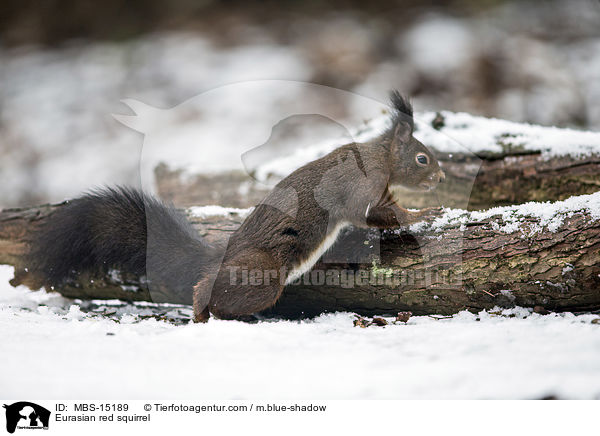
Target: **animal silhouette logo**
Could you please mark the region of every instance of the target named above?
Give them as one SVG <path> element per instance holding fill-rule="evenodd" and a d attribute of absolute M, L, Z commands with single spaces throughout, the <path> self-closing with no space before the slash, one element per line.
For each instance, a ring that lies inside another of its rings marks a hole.
<path fill-rule="evenodd" d="M 51 412 L 42 406 L 30 402 L 22 401 L 8 405 L 4 405 L 6 417 L 6 428 L 9 433 L 14 433 L 17 428 L 22 429 L 48 429 Z"/>
<path fill-rule="evenodd" d="M 368 142 L 390 127 L 390 116 L 395 110 L 379 101 L 346 91 L 310 83 L 284 80 L 258 80 L 228 84 L 205 91 L 173 107 L 160 109 L 132 99 L 121 100 L 135 115 L 113 114 L 114 119 L 143 134 L 140 162 L 141 186 L 149 193 L 155 192 L 155 168 L 162 162 L 184 174 L 208 173 L 223 171 L 245 171 L 254 181 L 273 191 L 262 203 L 295 219 L 303 203 L 294 187 L 278 186 L 279 182 L 294 171 L 345 144 Z M 327 199 L 343 197 L 344 193 L 335 190 L 352 183 L 357 186 L 367 185 L 370 178 L 379 176 L 380 168 L 372 167 L 357 149 L 327 171 L 313 193 L 313 200 L 332 217 L 336 210 Z M 322 263 L 367 264 L 381 263 L 380 241 L 383 231 L 376 229 L 341 229 L 337 242 L 322 255 Z M 153 285 L 160 282 L 161 267 L 152 259 L 162 259 L 160 249 L 164 236 L 148 224 L 147 241 L 147 281 L 151 297 L 155 302 L 165 301 L 163 287 Z M 415 137 L 426 144 L 437 143 L 454 150 L 455 146 L 472 159 L 474 168 L 482 162 L 473 153 L 433 127 L 426 114 L 424 121 L 415 120 Z M 458 208 L 467 209 L 475 175 L 453 184 L 453 191 L 461 193 L 465 203 Z M 427 252 L 434 246 L 423 239 L 421 250 L 426 263 L 435 256 Z M 462 240 L 456 238 L 456 261 L 461 262 Z M 328 227 L 327 234 L 338 234 L 333 221 Z M 394 190 L 394 200 L 402 199 L 404 192 Z M 365 208 L 365 222 L 371 205 Z"/>

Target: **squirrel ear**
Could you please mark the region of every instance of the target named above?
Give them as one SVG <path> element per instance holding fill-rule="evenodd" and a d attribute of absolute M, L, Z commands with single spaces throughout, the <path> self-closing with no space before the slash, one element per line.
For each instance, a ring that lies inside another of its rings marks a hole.
<path fill-rule="evenodd" d="M 408 122 L 401 121 L 395 126 L 394 135 L 394 140 L 399 141 L 404 143 L 408 142 L 413 132 L 411 127 Z"/>

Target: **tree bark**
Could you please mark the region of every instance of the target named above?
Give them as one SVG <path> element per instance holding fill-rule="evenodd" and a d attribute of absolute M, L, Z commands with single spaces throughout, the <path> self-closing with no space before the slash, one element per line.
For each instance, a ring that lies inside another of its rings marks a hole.
<path fill-rule="evenodd" d="M 448 199 L 448 207 L 461 207 L 461 204 L 467 204 L 469 210 L 477 210 L 500 206 L 525 203 L 531 201 L 541 202 L 562 200 L 575 195 L 592 194 L 600 189 L 600 154 L 580 157 L 562 156 L 546 157 L 539 153 L 533 153 L 507 148 L 504 152 L 495 154 L 482 154 L 476 156 L 436 153 L 447 175 L 447 183 L 442 186 L 437 195 L 444 203 Z M 468 190 L 470 181 L 474 181 L 472 190 Z M 481 166 L 477 166 L 481 158 Z"/>
<path fill-rule="evenodd" d="M 591 311 L 600 309 L 600 220 L 594 220 L 587 213 L 578 212 L 566 219 L 556 231 L 536 230 L 536 219 L 524 218 L 521 229 L 512 233 L 503 233 L 496 224 L 502 225 L 501 216 L 496 216 L 483 221 L 444 227 L 441 232 L 425 231 L 413 234 L 406 232 L 349 229 L 338 241 L 331 255 L 336 263 L 318 263 L 311 284 L 300 283 L 287 286 L 279 303 L 267 314 L 286 317 L 309 316 L 326 311 L 351 311 L 366 315 L 395 313 L 399 311 L 411 311 L 416 314 L 450 314 L 465 309 L 476 310 L 517 305 L 528 307 L 540 306 L 555 311 Z M 0 263 L 13 265 L 17 268 L 13 285 L 24 284 L 36 289 L 38 285 L 23 268 L 23 255 L 27 249 L 30 233 L 60 205 L 48 206 L 0 211 Z M 77 285 L 55 290 L 67 297 L 86 299 L 121 299 L 131 301 L 145 301 L 151 298 L 135 277 L 118 277 L 112 276 L 99 278 L 82 277 Z M 204 219 L 190 218 L 203 236 L 213 241 L 226 239 L 244 220 L 239 216 L 232 214 L 228 217 L 216 217 Z M 330 277 L 323 285 L 320 270 Z M 357 259 L 355 253 L 361 253 L 362 259 Z M 343 277 L 336 281 L 336 274 Z"/>

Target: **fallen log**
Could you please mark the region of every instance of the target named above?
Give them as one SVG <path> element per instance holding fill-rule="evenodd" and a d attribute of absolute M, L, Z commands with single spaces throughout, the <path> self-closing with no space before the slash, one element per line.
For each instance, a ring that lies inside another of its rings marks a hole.
<path fill-rule="evenodd" d="M 522 306 L 555 311 L 592 311 L 600 309 L 600 217 L 591 217 L 590 213 L 582 211 L 569 216 L 556 228 L 541 226 L 539 217 L 524 217 L 518 229 L 512 230 L 514 223 L 505 223 L 499 214 L 479 219 L 453 222 L 432 231 L 427 229 L 413 233 L 401 232 L 384 232 L 381 241 L 381 265 L 373 265 L 373 269 L 392 274 L 400 280 L 387 285 L 365 283 L 346 289 L 328 285 L 290 286 L 273 313 L 298 317 L 300 308 L 310 316 L 322 311 L 348 310 L 370 315 L 408 311 L 418 314 L 452 314 L 464 309 L 474 311 L 502 307 Z M 333 267 L 344 270 L 357 269 L 355 264 L 341 264 Z M 371 231 L 367 233 L 370 245 L 377 240 L 378 235 Z M 316 271 L 333 266 L 320 264 L 315 266 Z"/>
<path fill-rule="evenodd" d="M 478 210 L 533 201 L 549 201 L 562 200 L 574 195 L 590 194 L 600 189 L 600 154 L 576 157 L 567 156 L 545 157 L 539 152 L 508 151 L 497 154 L 479 154 L 436 152 L 436 156 L 446 174 L 446 182 L 433 192 L 427 193 L 406 192 L 402 198 L 408 208 L 421 208 L 442 205 L 446 207 Z M 240 171 L 231 171 L 216 176 L 199 174 L 182 176 L 182 170 L 172 169 L 165 165 L 160 165 L 155 172 L 159 196 L 182 207 L 218 204 L 231 207 L 246 208 L 259 203 L 269 193 L 269 187 L 255 180 L 250 176 Z"/>
<path fill-rule="evenodd" d="M 577 195 L 592 194 L 600 189 L 600 133 L 535 126 L 448 112 L 420 114 L 423 122 L 415 133 L 435 154 L 446 174 L 446 182 L 430 193 L 404 193 L 403 206 L 411 208 L 438 206 L 476 210 L 535 201 L 558 201 Z M 183 207 L 214 204 L 244 208 L 258 204 L 271 188 L 243 171 L 232 171 L 216 175 L 191 174 L 160 164 L 155 171 L 156 186 L 161 197 Z M 273 169 L 299 167 L 308 158 L 306 154 L 281 158 L 285 165 L 269 165 Z M 281 173 L 271 174 L 271 185 L 287 174 Z"/>
<path fill-rule="evenodd" d="M 404 231 L 383 231 L 350 229 L 343 234 L 328 257 L 334 262 L 321 262 L 298 282 L 287 286 L 280 301 L 268 314 L 287 317 L 310 316 L 327 311 L 351 311 L 366 315 L 393 313 L 408 311 L 418 314 L 451 314 L 464 309 L 477 310 L 518 305 L 556 311 L 594 311 L 600 308 L 600 193 L 543 206 L 503 208 L 486 212 L 449 211 L 431 225 L 418 225 Z M 0 263 L 13 265 L 17 268 L 12 285 L 24 284 L 34 288 L 39 286 L 23 267 L 22 258 L 27 249 L 30 233 L 60 205 L 49 205 L 33 208 L 0 211 Z M 119 274 L 110 274 L 105 277 L 81 277 L 78 283 L 54 290 L 67 297 L 85 299 L 119 299 L 131 301 L 149 301 L 151 296 L 135 277 L 124 277 Z M 234 212 L 226 216 L 200 217 L 188 213 L 191 220 L 203 236 L 212 241 L 223 240 L 240 225 L 244 217 Z"/>

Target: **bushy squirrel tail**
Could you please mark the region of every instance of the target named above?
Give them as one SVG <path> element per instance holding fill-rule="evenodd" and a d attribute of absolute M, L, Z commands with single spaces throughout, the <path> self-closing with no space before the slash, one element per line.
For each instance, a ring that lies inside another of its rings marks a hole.
<path fill-rule="evenodd" d="M 74 200 L 56 210 L 33 235 L 31 248 L 27 258 L 27 267 L 46 287 L 57 287 L 77 280 L 81 274 L 87 274 L 91 277 L 108 274 L 111 270 L 146 278 L 153 299 L 171 302 L 191 303 L 193 288 L 218 256 L 218 250 L 205 242 L 182 214 L 175 209 L 136 189 L 118 187 L 95 191 Z"/>

